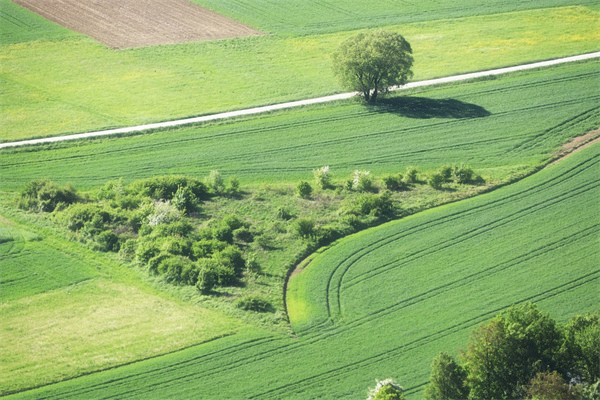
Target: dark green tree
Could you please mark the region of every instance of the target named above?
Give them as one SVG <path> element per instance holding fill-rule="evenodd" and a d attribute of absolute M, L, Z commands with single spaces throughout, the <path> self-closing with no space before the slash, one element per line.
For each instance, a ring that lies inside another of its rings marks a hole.
<path fill-rule="evenodd" d="M 334 72 L 338 77 L 343 85 L 349 89 L 361 92 L 367 102 L 376 102 L 379 94 L 388 92 L 391 87 L 405 84 L 412 75 L 411 69 L 413 62 L 411 45 L 400 34 L 384 30 L 377 30 L 369 32 L 364 32 L 350 38 L 343 42 L 333 56 L 333 64 Z"/>
<path fill-rule="evenodd" d="M 431 367 L 430 384 L 425 388 L 424 398 L 427 400 L 446 400 L 465 399 L 469 396 L 469 391 L 466 385 L 466 379 L 467 375 L 465 370 L 455 361 L 455 359 L 446 353 L 440 353 L 433 361 Z"/>
<path fill-rule="evenodd" d="M 538 372 L 559 370 L 559 353 L 563 339 L 562 333 L 555 321 L 538 310 L 537 306 L 530 304 L 519 306 L 513 306 L 498 315 L 488 323 L 481 326 L 473 332 L 464 357 L 467 371 L 469 384 L 471 388 L 470 397 L 477 399 L 514 399 L 523 397 L 526 386 Z"/>

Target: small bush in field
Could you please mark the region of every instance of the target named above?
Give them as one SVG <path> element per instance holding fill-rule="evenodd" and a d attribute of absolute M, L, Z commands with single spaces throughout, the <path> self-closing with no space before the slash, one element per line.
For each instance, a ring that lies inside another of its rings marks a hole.
<path fill-rule="evenodd" d="M 320 168 L 313 171 L 314 178 L 317 185 L 319 187 L 322 189 L 326 189 L 331 187 L 331 183 L 332 175 L 329 166 L 325 166 Z"/>
<path fill-rule="evenodd" d="M 210 189 L 216 194 L 220 194 L 224 192 L 225 188 L 225 184 L 222 176 L 220 172 L 215 170 L 214 170 L 212 171 L 211 171 L 206 179 L 206 182 Z"/>
<path fill-rule="evenodd" d="M 446 166 L 441 167 L 439 171 L 439 174 L 443 177 L 445 182 L 450 182 L 452 181 L 453 173 L 453 167 L 448 165 L 444 165 Z"/>
<path fill-rule="evenodd" d="M 225 190 L 226 194 L 230 196 L 236 196 L 240 194 L 240 184 L 239 180 L 235 177 L 232 177 L 229 181 L 227 186 Z"/>
<path fill-rule="evenodd" d="M 195 196 L 192 191 L 189 187 L 184 187 L 180 186 L 175 193 L 171 202 L 174 207 L 183 213 L 188 213 L 194 210 L 197 206 L 198 200 Z"/>
<path fill-rule="evenodd" d="M 182 212 L 172 205 L 170 200 L 159 200 L 154 203 L 154 212 L 148 216 L 148 224 L 151 226 L 155 226 L 161 224 L 168 224 L 180 220 L 182 217 Z"/>
<path fill-rule="evenodd" d="M 98 234 L 95 238 L 96 246 L 95 246 L 98 250 L 106 252 L 110 251 L 115 252 L 119 251 L 119 239 L 117 235 L 113 232 L 109 230 L 107 230 Z"/>
<path fill-rule="evenodd" d="M 392 379 L 386 379 L 381 381 L 377 380 L 375 388 L 370 388 L 369 391 L 368 400 L 404 400 L 404 389 L 396 382 Z"/>
<path fill-rule="evenodd" d="M 371 192 L 375 190 L 374 186 L 373 179 L 369 171 L 358 171 L 358 170 L 353 173 L 353 181 L 352 188 L 357 191 L 364 192 Z"/>
<path fill-rule="evenodd" d="M 18 203 L 19 208 L 27 210 L 38 211 L 51 212 L 55 210 L 59 204 L 72 204 L 78 201 L 79 198 L 74 188 L 70 186 L 60 187 L 52 181 L 47 179 L 40 179 L 29 182 L 22 191 Z"/>
<path fill-rule="evenodd" d="M 277 218 L 285 220 L 288 220 L 292 218 L 294 216 L 293 215 L 288 208 L 284 207 L 279 207 L 276 212 Z"/>
<path fill-rule="evenodd" d="M 308 182 L 304 181 L 300 181 L 296 187 L 296 191 L 299 197 L 304 198 L 309 198 L 312 192 L 312 188 L 310 184 Z"/>
<path fill-rule="evenodd" d="M 252 274 L 259 274 L 262 272 L 261 267 L 257 259 L 257 257 L 256 253 L 249 253 L 246 259 L 245 265 L 247 273 Z"/>
<path fill-rule="evenodd" d="M 241 227 L 233 231 L 233 236 L 236 241 L 240 242 L 251 243 L 253 240 L 253 235 L 249 229 L 245 227 Z"/>
<path fill-rule="evenodd" d="M 396 174 L 398 175 L 387 175 L 382 178 L 382 184 L 385 189 L 392 191 L 396 191 L 404 189 L 404 183 L 401 178 L 403 178 L 401 174 Z"/>
<path fill-rule="evenodd" d="M 471 182 L 471 181 L 473 177 L 473 171 L 469 166 L 461 165 L 459 166 L 454 166 L 453 171 L 453 178 L 456 183 L 463 184 Z"/>
<path fill-rule="evenodd" d="M 414 167 L 408 167 L 405 174 L 405 179 L 406 183 L 416 183 L 418 180 L 418 170 Z"/>
<path fill-rule="evenodd" d="M 200 259 L 197 264 L 198 274 L 197 276 L 196 287 L 199 291 L 201 293 L 205 295 L 209 294 L 217 283 L 218 279 L 217 274 L 217 268 L 216 264 L 213 260 L 209 259 Z"/>
<path fill-rule="evenodd" d="M 299 218 L 301 219 L 296 220 L 293 225 L 293 229 L 296 234 L 302 238 L 307 239 L 311 237 L 314 233 L 315 226 L 315 222 L 311 219 L 303 218 Z"/>
<path fill-rule="evenodd" d="M 428 179 L 428 184 L 433 188 L 438 190 L 442 188 L 442 184 L 446 181 L 441 173 L 436 172 L 431 175 Z"/>
<path fill-rule="evenodd" d="M 272 305 L 266 300 L 258 296 L 253 295 L 249 295 L 239 299 L 236 303 L 236 307 L 240 308 L 247 311 L 263 312 L 267 312 L 272 309 Z"/>

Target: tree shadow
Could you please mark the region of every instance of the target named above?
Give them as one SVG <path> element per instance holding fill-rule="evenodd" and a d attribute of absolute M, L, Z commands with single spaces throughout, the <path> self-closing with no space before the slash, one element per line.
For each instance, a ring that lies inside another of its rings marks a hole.
<path fill-rule="evenodd" d="M 380 112 L 394 113 L 406 117 L 419 119 L 442 118 L 452 118 L 456 119 L 488 117 L 492 114 L 484 108 L 474 104 L 467 103 L 454 99 L 436 99 L 420 97 L 397 97 L 393 98 L 382 99 L 372 106 L 378 108 Z"/>

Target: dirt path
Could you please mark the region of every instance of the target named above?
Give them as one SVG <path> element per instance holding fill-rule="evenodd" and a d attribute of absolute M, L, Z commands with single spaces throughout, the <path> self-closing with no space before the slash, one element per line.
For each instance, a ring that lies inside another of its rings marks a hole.
<path fill-rule="evenodd" d="M 600 142 L 600 129 L 598 129 L 581 136 L 576 137 L 571 140 L 563 145 L 560 150 L 553 154 L 552 157 L 553 161 L 546 166 L 554 165 L 565 159 L 567 157 L 574 153 L 590 146 L 596 143 Z"/>
<path fill-rule="evenodd" d="M 304 100 L 283 103 L 234 111 L 157 123 L 115 129 L 39 139 L 27 140 L 14 142 L 0 143 L 1 148 L 48 143 L 112 135 L 138 132 L 199 123 L 257 114 L 278 110 L 342 100 L 356 96 L 356 92 L 352 92 Z M 446 83 L 462 81 L 483 77 L 500 75 L 520 71 L 591 59 L 600 57 L 600 51 L 581 55 L 510 67 L 484 71 L 416 82 L 412 82 L 393 90 L 401 90 L 419 87 L 433 86 Z"/>

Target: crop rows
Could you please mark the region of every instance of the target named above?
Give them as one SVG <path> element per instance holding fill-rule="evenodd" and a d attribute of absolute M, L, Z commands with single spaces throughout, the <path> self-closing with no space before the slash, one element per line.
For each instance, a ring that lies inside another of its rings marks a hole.
<path fill-rule="evenodd" d="M 446 0 L 433 2 L 427 1 L 404 3 L 400 7 L 394 2 L 367 3 L 356 0 L 347 1 L 342 4 L 329 1 L 317 0 L 304 1 L 298 0 L 283 3 L 270 0 L 259 0 L 250 2 L 241 0 L 218 1 L 214 0 L 193 0 L 197 3 L 252 25 L 267 32 L 288 35 L 301 35 L 403 24 L 409 22 L 465 17 L 477 15 L 494 14 L 523 10 L 561 6 L 569 4 L 595 4 L 590 0 L 566 2 L 555 0 L 534 1 L 528 0 L 511 0 L 497 1 L 492 4 L 474 4 L 467 0 L 454 1 Z"/>
<path fill-rule="evenodd" d="M 600 123 L 595 107 L 600 97 L 595 90 L 599 77 L 596 61 L 587 63 L 521 74 L 499 80 L 479 82 L 424 92 L 434 104 L 458 97 L 463 108 L 482 107 L 490 115 L 474 118 L 417 118 L 405 116 L 402 111 L 411 104 L 411 98 L 398 97 L 379 107 L 367 107 L 351 103 L 343 103 L 326 108 L 314 107 L 269 115 L 261 118 L 222 124 L 209 125 L 117 139 L 107 139 L 82 142 L 77 146 L 61 145 L 9 151 L 4 150 L 0 165 L 5 173 L 1 185 L 6 190 L 18 190 L 31 179 L 46 176 L 62 184 L 69 182 L 81 189 L 101 185 L 107 180 L 121 177 L 131 180 L 168 172 L 204 176 L 216 168 L 226 176 L 236 175 L 242 182 L 273 181 L 306 179 L 314 168 L 328 164 L 338 176 L 346 176 L 356 169 L 366 169 L 376 173 L 399 171 L 412 164 L 426 169 L 435 168 L 447 163 L 467 163 L 476 168 L 493 168 L 503 165 L 531 165 L 540 162 L 542 157 L 570 137 L 582 134 Z M 576 80 L 559 81 L 573 74 L 581 77 Z M 535 117 L 539 122 L 533 127 L 529 121 Z"/>
<path fill-rule="evenodd" d="M 326 322 L 318 327 L 295 324 L 300 330 L 297 339 L 274 336 L 254 331 L 242 333 L 169 355 L 92 375 L 23 394 L 40 398 L 153 398 L 198 396 L 215 397 L 214 388 L 220 388 L 217 397 L 296 398 L 321 396 L 360 397 L 373 379 L 394 376 L 415 396 L 426 382 L 430 360 L 438 351 L 456 348 L 474 327 L 509 305 L 528 301 L 552 305 L 551 312 L 562 317 L 574 308 L 579 312 L 595 307 L 593 291 L 600 278 L 600 271 L 594 263 L 598 253 L 593 247 L 598 226 L 592 215 L 599 190 L 594 175 L 600 163 L 600 148 L 596 145 L 519 183 L 480 197 L 427 212 L 351 237 L 324 253 L 292 280 L 291 289 L 300 284 L 308 285 L 310 296 L 299 300 L 317 303 L 317 307 L 326 308 L 326 279 L 346 257 L 347 248 L 366 249 L 357 253 L 341 287 L 341 306 L 345 316 L 334 323 Z M 460 246 L 471 235 L 478 235 L 479 246 L 472 255 Z M 405 260 L 420 267 L 403 266 L 402 252 L 394 249 L 404 244 L 415 251 Z M 434 260 L 445 260 L 449 257 L 460 257 L 459 261 L 437 268 Z M 347 291 L 360 287 L 355 302 L 349 301 Z M 513 243 L 521 243 L 507 254 L 497 251 Z M 549 219 L 548 215 L 557 215 L 556 209 L 565 210 L 559 218 Z M 499 254 L 499 258 L 481 256 L 489 252 Z M 429 254 L 425 254 L 429 240 L 434 242 Z M 422 258 L 435 267 L 423 267 Z M 378 293 L 381 299 L 370 298 L 370 293 Z M 559 299 L 576 299 L 572 305 Z M 527 231 L 536 226 L 535 235 Z M 514 236 L 505 235 L 507 227 Z M 409 269 L 411 275 L 401 275 Z"/>

